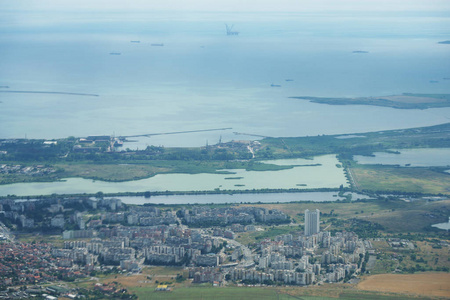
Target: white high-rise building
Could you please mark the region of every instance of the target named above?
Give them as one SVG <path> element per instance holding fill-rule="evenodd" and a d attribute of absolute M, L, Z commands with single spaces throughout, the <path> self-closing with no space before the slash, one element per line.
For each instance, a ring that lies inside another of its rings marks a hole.
<path fill-rule="evenodd" d="M 305 211 L 305 231 L 304 231 L 306 236 L 310 236 L 312 235 L 320 232 L 320 212 L 317 208 L 315 211 L 309 211 L 307 208 Z"/>

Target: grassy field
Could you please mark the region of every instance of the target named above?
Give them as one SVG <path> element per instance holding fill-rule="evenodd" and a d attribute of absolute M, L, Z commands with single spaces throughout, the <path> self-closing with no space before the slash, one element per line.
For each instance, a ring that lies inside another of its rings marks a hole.
<path fill-rule="evenodd" d="M 436 244 L 428 241 L 419 241 L 415 243 L 418 250 L 418 252 L 416 256 L 416 260 L 411 263 L 416 263 L 415 261 L 422 259 L 427 262 L 427 265 L 434 267 L 441 267 L 450 266 L 449 257 L 450 259 L 450 251 L 448 247 L 436 247 Z"/>
<path fill-rule="evenodd" d="M 51 165 L 59 171 L 49 175 L 35 176 L 31 176 L 19 174 L 0 174 L 0 184 L 6 184 L 24 182 L 49 181 L 56 181 L 64 178 L 79 177 L 89 179 L 117 182 L 134 180 L 148 178 L 157 174 L 176 173 L 192 174 L 205 173 L 225 173 L 220 169 L 245 169 L 248 171 L 274 171 L 292 168 L 292 166 L 280 166 L 272 164 L 266 164 L 252 161 L 248 162 L 242 161 L 202 161 L 190 160 L 186 161 L 180 160 L 145 160 L 141 161 L 132 161 L 129 163 L 123 161 L 104 163 L 85 161 L 80 161 L 76 163 L 55 163 Z M 235 174 L 228 172 L 224 174 Z"/>
<path fill-rule="evenodd" d="M 424 168 L 401 168 L 389 166 L 359 165 L 351 168 L 354 180 L 358 189 L 372 191 L 394 191 L 414 193 L 438 194 L 440 193 L 450 195 L 450 175 Z"/>
<path fill-rule="evenodd" d="M 292 286 L 266 287 L 238 287 L 233 285 L 225 287 L 214 287 L 210 284 L 192 284 L 190 279 L 178 282 L 174 279 L 177 274 L 187 275 L 186 271 L 180 268 L 174 267 L 149 267 L 144 269 L 142 274 L 128 276 L 124 275 L 110 275 L 98 278 L 101 283 L 115 282 L 126 289 L 130 292 L 135 294 L 141 299 L 208 299 L 245 299 L 303 300 L 322 300 L 341 299 L 345 300 L 356 299 L 380 299 L 384 300 L 393 299 L 417 299 L 417 297 L 388 292 L 382 292 L 360 289 L 356 289 L 355 285 L 345 284 L 327 284 L 320 286 L 310 286 L 306 287 Z M 168 282 L 163 282 L 171 287 L 171 291 L 163 292 L 158 292 L 154 289 L 163 281 L 170 281 Z M 78 287 L 91 288 L 99 281 L 93 280 L 77 283 Z"/>
<path fill-rule="evenodd" d="M 450 123 L 440 125 L 436 126 L 378 132 L 357 133 L 358 138 L 338 138 L 340 135 L 328 135 L 305 137 L 273 138 L 266 138 L 260 141 L 263 149 L 256 153 L 257 158 L 263 158 L 268 155 L 275 157 L 307 157 L 316 156 L 322 154 L 345 154 L 349 159 L 353 155 L 369 155 L 374 152 L 392 149 L 421 148 L 437 148 L 450 147 Z"/>
<path fill-rule="evenodd" d="M 414 299 L 416 298 L 401 295 L 377 293 L 361 291 L 354 291 L 343 292 L 336 294 L 334 290 L 324 290 L 321 292 L 307 288 L 297 287 L 284 287 L 280 288 L 266 287 L 192 287 L 176 289 L 170 292 L 157 292 L 145 288 L 134 290 L 140 299 L 205 299 L 217 299 L 224 300 L 233 299 L 246 300 L 250 299 L 279 300 L 325 300 L 340 299 L 344 300 L 357 299 L 380 299 L 384 300 L 393 299 Z"/>
<path fill-rule="evenodd" d="M 41 176 L 40 177 L 21 174 L 0 174 L 0 185 L 5 184 L 17 183 L 36 182 L 46 182 L 57 181 L 61 179 L 60 174 L 59 172 L 58 174 L 54 174 Z"/>
<path fill-rule="evenodd" d="M 450 298 L 450 273 L 422 273 L 420 274 L 403 275 L 399 274 L 387 274 L 368 276 L 361 282 L 357 286 L 358 289 L 368 291 L 377 291 L 397 293 L 408 294 L 414 294 L 420 296 L 429 296 Z"/>
<path fill-rule="evenodd" d="M 115 181 L 122 181 L 146 178 L 153 176 L 158 173 L 163 173 L 169 171 L 170 168 L 159 167 L 148 164 L 76 164 L 57 165 L 65 171 L 61 173 L 61 177 L 78 177 L 102 180 Z"/>
<path fill-rule="evenodd" d="M 145 268 L 141 274 L 127 276 L 123 275 L 111 275 L 101 279 L 102 283 L 116 282 L 138 296 L 141 299 L 251 299 L 255 298 L 268 299 L 297 299 L 288 295 L 282 294 L 273 288 L 223 287 L 212 287 L 211 284 L 192 284 L 192 280 L 187 279 L 188 274 L 183 268 L 177 267 L 152 267 Z M 169 292 L 156 292 L 155 289 L 159 284 L 165 284 L 173 289 Z M 177 281 L 176 276 L 181 273 L 185 280 Z M 92 287 L 97 282 L 89 282 Z"/>
<path fill-rule="evenodd" d="M 352 299 L 357 300 L 363 299 L 368 300 L 383 300 L 418 299 L 419 297 L 412 295 L 407 295 L 389 292 L 375 291 L 365 291 L 360 289 L 356 289 L 356 285 L 352 284 L 325 284 L 321 286 L 295 287 L 284 287 L 279 289 L 280 292 L 296 297 L 296 299 L 317 299 L 315 300 L 324 299 L 343 299 L 348 300 Z M 422 296 L 420 299 L 430 299 Z"/>
<path fill-rule="evenodd" d="M 365 216 L 359 216 L 359 218 L 363 217 L 364 219 L 381 224 L 385 229 L 386 232 L 391 233 L 425 232 L 427 232 L 432 224 L 444 222 L 446 221 L 450 212 L 450 200 L 443 200 L 441 201 L 432 202 L 422 201 L 415 201 L 411 203 L 399 203 L 399 206 L 390 210 L 382 210 L 376 213 Z"/>
<path fill-rule="evenodd" d="M 450 264 L 449 257 L 450 257 L 449 248 L 444 246 L 440 247 L 438 243 L 436 243 L 431 239 L 420 241 L 413 241 L 414 249 L 405 249 L 401 248 L 397 249 L 392 247 L 385 241 L 373 241 L 372 243 L 378 254 L 374 267 L 370 269 L 371 274 L 380 274 L 391 273 L 397 270 L 407 271 L 409 274 L 413 270 L 424 270 L 428 271 L 435 270 L 442 270 L 442 268 L 450 268 Z"/>
<path fill-rule="evenodd" d="M 322 293 L 316 292 L 318 294 L 324 294 L 321 296 L 311 296 L 309 292 L 304 292 L 308 290 L 300 287 L 290 288 L 274 288 L 252 287 L 228 287 L 224 288 L 218 287 L 193 287 L 189 288 L 174 289 L 172 292 L 155 292 L 154 290 L 145 288 L 133 290 L 140 299 L 190 299 L 239 299 L 246 300 L 250 299 L 297 300 L 322 300 L 343 299 L 341 300 L 360 299 L 373 300 L 377 299 L 386 300 L 393 299 L 397 300 L 404 299 L 417 299 L 416 297 L 389 293 L 377 293 L 361 291 L 351 291 L 338 294 L 331 293 L 327 291 Z"/>
<path fill-rule="evenodd" d="M 326 284 L 322 286 L 299 287 L 295 286 L 269 287 L 239 287 L 235 286 L 219 287 L 212 287 L 211 284 L 192 284 L 190 280 L 179 283 L 170 284 L 171 291 L 163 292 L 154 291 L 157 285 L 152 277 L 151 281 L 147 275 L 141 273 L 140 275 L 124 276 L 111 276 L 100 281 L 105 282 L 117 282 L 122 286 L 126 288 L 132 293 L 136 294 L 141 299 L 187 299 L 246 299 L 254 299 L 293 300 L 298 299 L 303 300 L 360 299 L 380 299 L 384 300 L 393 299 L 418 299 L 414 296 L 402 295 L 389 292 L 378 292 L 361 290 L 355 289 L 355 285 L 343 284 Z M 175 270 L 171 268 L 166 269 L 161 267 L 155 268 L 151 267 L 150 270 L 144 270 L 144 273 L 161 272 L 159 279 L 165 276 L 163 273 L 173 273 L 182 270 Z M 175 274 L 167 274 L 168 277 Z"/>
<path fill-rule="evenodd" d="M 64 241 L 62 237 L 62 235 L 45 235 L 39 234 L 25 233 L 17 234 L 16 232 L 15 236 L 16 240 L 26 243 L 30 243 L 34 242 L 45 243 L 53 244 L 54 246 L 62 248 Z"/>
<path fill-rule="evenodd" d="M 153 288 L 136 288 L 131 290 L 141 299 L 240 299 L 244 300 L 249 299 L 296 299 L 287 295 L 282 295 L 281 298 L 275 289 L 267 288 L 244 288 L 230 287 L 222 288 L 218 287 L 214 288 L 209 286 L 210 287 L 199 287 L 175 288 L 169 292 L 155 292 Z"/>
<path fill-rule="evenodd" d="M 238 233 L 236 240 L 241 243 L 246 244 L 254 243 L 265 238 L 271 238 L 278 235 L 286 234 L 292 231 L 297 231 L 302 229 L 301 227 L 295 226 L 290 226 L 286 226 L 268 227 L 264 227 L 264 231 L 246 232 Z"/>
<path fill-rule="evenodd" d="M 337 230 L 346 229 L 339 226 L 333 225 L 332 219 L 346 219 L 355 218 L 377 223 L 383 226 L 385 231 L 391 233 L 426 233 L 432 224 L 443 222 L 447 221 L 450 213 L 450 200 L 445 200 L 429 202 L 423 200 L 411 202 L 407 202 L 400 200 L 392 200 L 388 201 L 378 200 L 373 200 L 366 202 L 355 202 L 349 203 L 329 202 L 323 203 L 319 202 L 309 203 L 301 203 L 262 204 L 259 206 L 271 209 L 278 209 L 286 213 L 298 223 L 302 223 L 305 209 L 314 210 L 318 208 L 321 212 L 322 229 L 330 225 L 327 230 Z M 246 204 L 242 206 L 253 206 L 255 205 Z M 257 233 L 252 233 L 252 235 L 257 235 Z"/>

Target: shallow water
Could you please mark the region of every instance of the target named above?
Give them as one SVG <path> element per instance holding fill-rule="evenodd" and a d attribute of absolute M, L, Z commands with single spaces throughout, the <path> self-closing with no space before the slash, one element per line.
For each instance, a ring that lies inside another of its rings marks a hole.
<path fill-rule="evenodd" d="M 374 153 L 374 157 L 355 155 L 353 158 L 361 164 L 374 164 L 395 165 L 417 167 L 442 166 L 450 166 L 450 148 L 427 148 L 425 149 L 409 149 L 393 150 L 401 152 L 399 154 L 380 152 Z"/>
<path fill-rule="evenodd" d="M 157 191 L 211 191 L 216 189 L 225 190 L 279 189 L 333 188 L 337 188 L 341 185 L 348 186 L 343 169 L 335 167 L 338 161 L 334 155 L 325 155 L 309 160 L 296 159 L 290 160 L 283 160 L 279 163 L 295 165 L 302 164 L 322 164 L 318 166 L 301 166 L 279 171 L 246 171 L 242 169 L 230 170 L 237 174 L 160 174 L 146 179 L 122 182 L 108 182 L 77 178 L 68 178 L 63 181 L 38 183 L 22 183 L 2 185 L 0 189 L 0 196 L 13 195 L 23 196 L 32 195 L 64 194 L 95 193 L 101 191 L 105 193 L 132 192 Z M 231 177 L 242 177 L 242 179 L 225 179 Z M 270 161 L 270 163 L 277 163 L 277 161 Z"/>
<path fill-rule="evenodd" d="M 449 222 L 443 223 L 433 224 L 432 227 L 435 227 L 440 229 L 447 230 L 447 231 L 450 230 L 450 219 Z"/>

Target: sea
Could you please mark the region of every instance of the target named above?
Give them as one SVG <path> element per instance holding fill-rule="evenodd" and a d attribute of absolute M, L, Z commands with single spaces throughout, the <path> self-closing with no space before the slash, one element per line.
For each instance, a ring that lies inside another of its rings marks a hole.
<path fill-rule="evenodd" d="M 434 125 L 450 122 L 450 108 L 410 110 L 365 106 L 331 106 L 290 98 L 298 96 L 337 97 L 380 96 L 404 93 L 450 93 L 450 45 L 437 43 L 450 39 L 450 11 L 400 12 L 357 12 L 273 13 L 267 12 L 251 13 L 131 11 L 123 12 L 94 11 L 0 10 L 0 138 L 52 139 L 71 136 L 106 135 L 122 136 L 226 128 L 231 128 L 224 130 L 133 138 L 123 148 L 142 149 L 150 145 L 190 147 L 234 140 L 258 139 L 262 136 L 284 137 L 356 133 Z M 226 24 L 239 35 L 227 35 Z"/>

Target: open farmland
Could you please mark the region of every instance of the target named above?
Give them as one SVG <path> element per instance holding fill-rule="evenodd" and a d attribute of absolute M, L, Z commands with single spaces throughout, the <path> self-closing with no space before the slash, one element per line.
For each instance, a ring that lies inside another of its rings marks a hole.
<path fill-rule="evenodd" d="M 377 291 L 398 293 L 407 294 L 414 294 L 426 296 L 445 297 L 450 297 L 450 273 L 422 273 L 420 274 L 403 275 L 399 274 L 380 274 L 366 277 L 364 280 L 357 285 L 357 289 L 368 291 Z"/>

